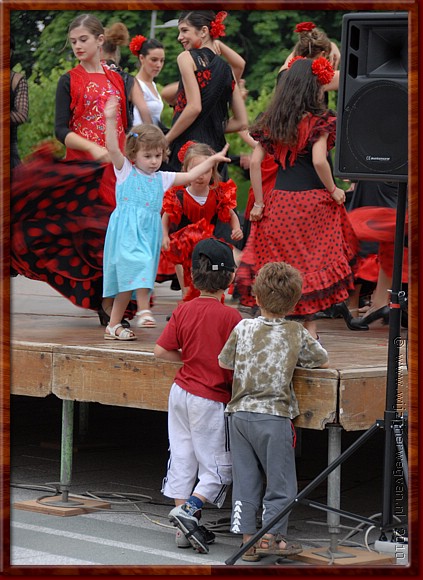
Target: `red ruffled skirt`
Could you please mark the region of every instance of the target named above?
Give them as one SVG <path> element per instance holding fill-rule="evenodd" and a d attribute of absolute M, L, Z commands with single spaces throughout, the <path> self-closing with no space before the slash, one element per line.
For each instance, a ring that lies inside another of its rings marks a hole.
<path fill-rule="evenodd" d="M 379 249 L 377 260 L 380 267 L 389 277 L 392 277 L 393 269 L 395 233 L 396 229 L 396 209 L 385 207 L 374 207 L 367 206 L 351 210 L 348 214 L 353 228 L 358 240 L 373 241 L 379 242 Z M 404 247 L 402 278 L 402 283 L 408 283 L 408 247 Z M 367 270 L 357 273 L 357 276 L 367 280 L 369 279 Z M 408 226 L 408 214 L 405 221 L 406 230 Z"/>
<path fill-rule="evenodd" d="M 241 303 L 247 306 L 252 306 L 256 303 L 251 293 L 251 287 L 255 274 L 265 263 L 284 261 L 295 267 L 303 274 L 303 292 L 300 300 L 291 315 L 306 316 L 326 309 L 331 305 L 345 300 L 354 288 L 354 274 L 352 264 L 356 260 L 358 243 L 344 206 L 337 205 L 332 199 L 327 191 L 318 189 L 306 191 L 291 191 L 271 190 L 265 194 L 265 207 L 262 220 L 252 223 L 251 232 L 242 256 L 242 262 L 237 272 L 236 281 Z"/>
<path fill-rule="evenodd" d="M 204 217 L 197 222 L 186 226 L 175 232 L 170 235 L 170 245 L 169 250 L 162 252 L 165 258 L 170 262 L 174 264 L 182 264 L 184 275 L 184 286 L 189 289 L 183 299 L 184 301 L 188 301 L 198 296 L 200 293 L 193 285 L 191 274 L 192 258 L 193 249 L 199 241 L 206 238 L 213 237 L 214 225 L 207 222 Z"/>

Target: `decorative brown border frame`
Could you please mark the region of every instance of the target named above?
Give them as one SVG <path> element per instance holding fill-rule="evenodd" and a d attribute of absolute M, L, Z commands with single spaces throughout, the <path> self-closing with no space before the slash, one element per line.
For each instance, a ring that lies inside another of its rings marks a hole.
<path fill-rule="evenodd" d="M 419 575 L 419 538 L 422 527 L 418 509 L 419 490 L 418 455 L 418 355 L 423 350 L 418 343 L 418 286 L 423 274 L 419 275 L 419 238 L 418 233 L 419 211 L 419 127 L 418 104 L 420 30 L 419 0 L 345 0 L 274 0 L 250 1 L 226 0 L 226 2 L 162 0 L 155 1 L 81 0 L 76 3 L 69 0 L 0 0 L 0 26 L 2 34 L 0 44 L 0 178 L 2 196 L 0 206 L 0 220 L 2 235 L 0 249 L 0 333 L 0 377 L 1 381 L 0 402 L 0 497 L 2 501 L 0 508 L 1 521 L 0 534 L 0 576 L 45 576 L 56 575 L 89 577 L 95 575 L 111 578 L 127 575 L 136 576 L 184 576 L 191 575 L 227 578 L 234 576 L 322 576 L 337 575 L 362 577 L 369 576 L 395 576 L 402 578 Z M 10 566 L 10 319 L 9 234 L 9 197 L 10 183 L 9 126 L 10 120 L 9 71 L 10 59 L 9 44 L 10 10 L 82 10 L 184 10 L 188 6 L 193 9 L 234 10 L 298 10 L 387 11 L 407 11 L 409 15 L 409 174 L 408 191 L 410 275 L 409 294 L 409 457 L 409 524 L 410 562 L 407 567 L 397 566 L 361 567 L 311 566 L 291 567 L 282 571 L 281 567 L 213 566 L 147 566 L 125 567 L 103 566 L 81 567 L 26 567 Z"/>

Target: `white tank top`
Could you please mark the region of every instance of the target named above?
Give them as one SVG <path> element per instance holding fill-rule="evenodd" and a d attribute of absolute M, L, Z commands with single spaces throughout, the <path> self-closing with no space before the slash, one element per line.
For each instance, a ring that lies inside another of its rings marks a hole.
<path fill-rule="evenodd" d="M 139 79 L 135 79 L 138 81 L 143 92 L 144 98 L 149 109 L 153 124 L 158 125 L 159 120 L 164 106 L 160 95 L 157 90 L 156 84 L 154 82 L 152 83 L 157 94 L 154 94 L 145 82 Z M 143 123 L 139 112 L 136 106 L 134 106 L 133 116 L 134 120 L 134 125 L 141 124 Z"/>

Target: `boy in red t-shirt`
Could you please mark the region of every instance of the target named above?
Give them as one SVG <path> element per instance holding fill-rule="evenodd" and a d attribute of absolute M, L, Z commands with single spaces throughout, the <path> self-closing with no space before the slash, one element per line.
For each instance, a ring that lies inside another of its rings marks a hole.
<path fill-rule="evenodd" d="M 232 465 L 229 447 L 227 419 L 224 414 L 226 403 L 231 399 L 232 372 L 221 368 L 218 362 L 218 356 L 233 329 L 242 318 L 238 311 L 222 304 L 222 296 L 233 280 L 236 266 L 231 248 L 219 240 L 208 238 L 199 242 L 194 249 L 192 257 L 192 277 L 194 285 L 200 292 L 200 296 L 177 307 L 157 342 L 154 351 L 154 356 L 170 361 L 180 361 L 184 364 L 178 371 L 170 391 L 168 409 L 168 423 L 170 451 L 167 474 L 163 482 L 162 493 L 174 499 L 176 507 L 169 512 L 169 520 L 178 528 L 176 540 L 179 547 L 191 546 L 200 553 L 209 553 L 208 544 L 213 542 L 215 535 L 199 524 L 202 506 L 206 501 L 221 507 L 232 479 Z"/>

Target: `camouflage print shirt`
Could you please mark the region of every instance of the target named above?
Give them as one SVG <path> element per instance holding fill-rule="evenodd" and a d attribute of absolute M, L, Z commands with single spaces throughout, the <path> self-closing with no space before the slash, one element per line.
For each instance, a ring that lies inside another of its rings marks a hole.
<path fill-rule="evenodd" d="M 232 397 L 226 408 L 226 413 L 245 411 L 288 417 L 292 419 L 299 415 L 299 408 L 292 384 L 292 378 L 296 366 L 311 368 L 319 367 L 328 361 L 327 352 L 300 323 L 282 318 L 270 319 L 260 316 L 255 319 L 244 319 L 234 328 L 218 358 L 225 365 L 234 370 Z"/>

